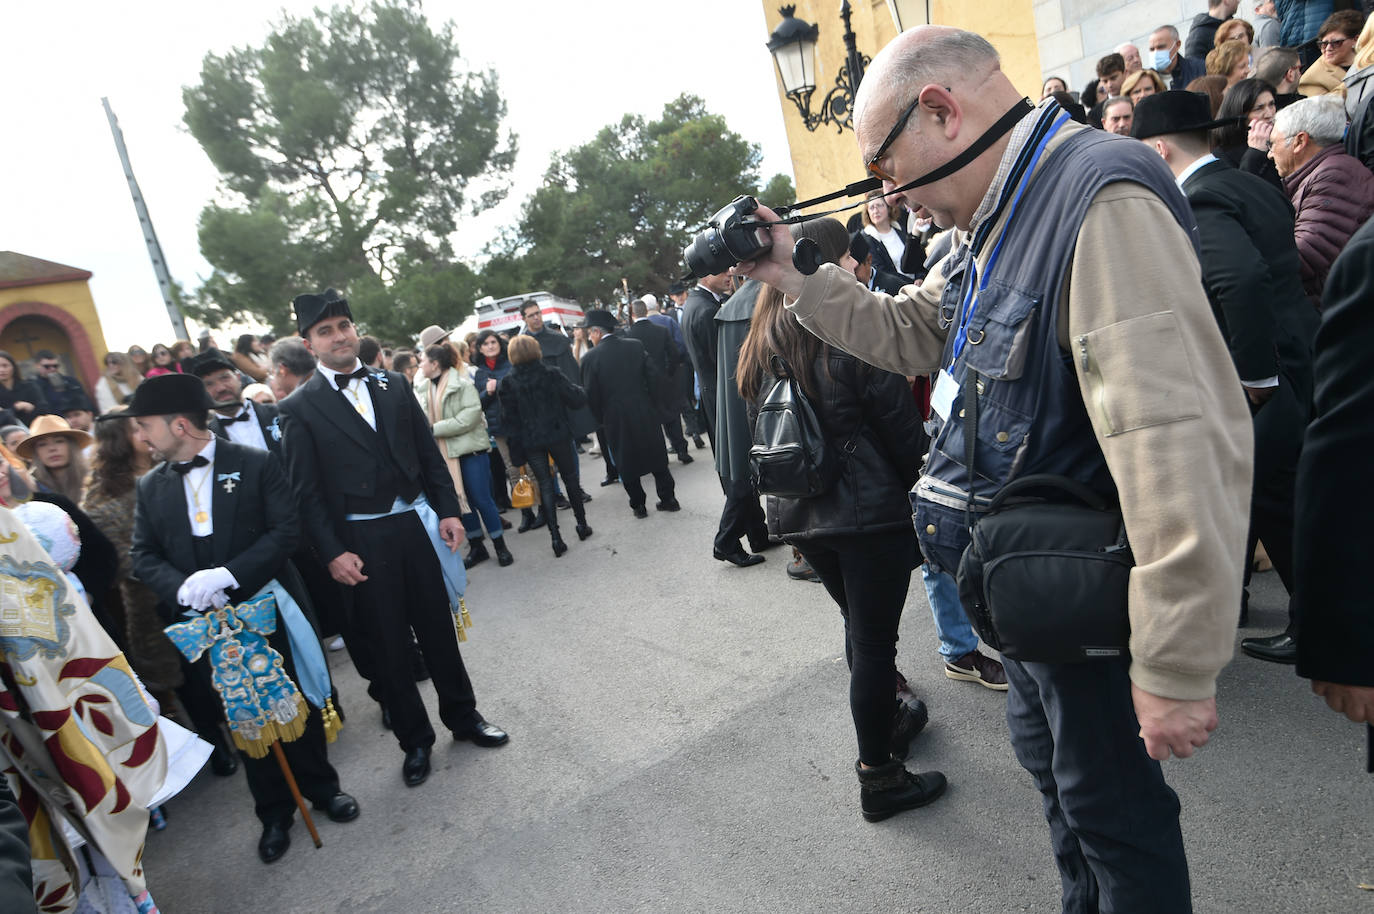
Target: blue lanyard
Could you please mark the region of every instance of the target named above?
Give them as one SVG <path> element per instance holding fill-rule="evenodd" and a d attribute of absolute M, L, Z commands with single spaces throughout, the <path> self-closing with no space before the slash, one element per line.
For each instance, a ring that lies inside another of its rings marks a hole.
<path fill-rule="evenodd" d="M 951 372 L 967 342 L 971 320 L 976 313 L 981 293 L 986 289 L 986 276 L 991 275 L 1000 254 L 1007 230 L 1011 225 L 1019 202 L 1039 161 L 1049 142 L 1070 118 L 1067 113 L 1062 113 L 1038 145 L 1028 166 L 1019 182 L 1012 200 L 1000 235 L 988 260 L 984 281 L 980 284 L 974 253 L 971 248 L 968 258 L 969 275 L 966 281 L 966 291 L 961 302 L 961 314 L 958 328 L 952 347 L 952 356 L 949 368 Z"/>

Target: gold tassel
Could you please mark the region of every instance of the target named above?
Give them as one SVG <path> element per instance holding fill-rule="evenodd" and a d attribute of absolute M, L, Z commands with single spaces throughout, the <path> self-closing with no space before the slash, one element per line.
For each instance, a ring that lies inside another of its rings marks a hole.
<path fill-rule="evenodd" d="M 464 628 L 469 628 L 473 626 L 473 623 L 466 606 L 464 598 L 460 596 L 460 614 Z"/>
<path fill-rule="evenodd" d="M 303 697 L 297 694 L 297 714 L 291 721 L 284 723 L 268 720 L 260 726 L 260 736 L 256 739 L 246 739 L 231 725 L 230 730 L 234 744 L 252 758 L 257 759 L 265 758 L 269 752 L 272 743 L 279 740 L 285 742 L 293 741 L 299 738 L 304 732 L 309 709 Z"/>
<path fill-rule="evenodd" d="M 453 615 L 457 639 L 460 643 L 468 641 L 462 622 L 461 615 Z"/>
<path fill-rule="evenodd" d="M 327 743 L 335 742 L 342 728 L 343 723 L 332 703 L 332 698 L 326 698 L 326 703 L 321 713 L 325 735 Z"/>

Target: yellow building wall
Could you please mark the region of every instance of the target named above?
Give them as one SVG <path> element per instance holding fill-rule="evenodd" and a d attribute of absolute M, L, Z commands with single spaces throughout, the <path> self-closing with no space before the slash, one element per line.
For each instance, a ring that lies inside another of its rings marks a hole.
<path fill-rule="evenodd" d="M 1016 86 L 1034 100 L 1040 95 L 1040 62 L 1031 0 L 930 0 L 931 23 L 949 25 L 976 32 L 987 38 L 1001 54 L 1003 69 Z M 833 126 L 822 125 L 814 132 L 807 131 L 795 104 L 785 96 L 775 70 L 774 77 L 790 147 L 798 200 L 829 192 L 866 177 L 852 130 L 837 133 Z M 835 0 L 788 0 L 796 5 L 795 17 L 820 26 L 816 52 L 816 90 L 811 99 L 811 111 L 818 111 L 844 65 L 843 27 Z M 896 30 L 885 0 L 852 0 L 851 24 L 860 53 L 870 58 L 896 36 Z M 780 23 L 779 0 L 763 0 L 769 34 Z"/>
<path fill-rule="evenodd" d="M 0 289 L 0 347 L 22 363 L 31 361 L 33 353 L 41 349 L 49 349 L 58 354 L 64 364 L 64 371 L 74 375 L 89 388 L 94 384 L 107 351 L 103 330 L 87 281 L 77 280 L 49 284 Z M 90 348 L 77 344 L 77 340 L 70 339 L 65 329 L 49 317 L 31 313 L 15 317 L 10 307 L 38 303 L 65 313 L 81 327 Z"/>

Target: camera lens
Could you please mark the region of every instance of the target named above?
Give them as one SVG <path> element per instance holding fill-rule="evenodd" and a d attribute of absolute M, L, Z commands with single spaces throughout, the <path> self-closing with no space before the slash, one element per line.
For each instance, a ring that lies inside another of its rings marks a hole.
<path fill-rule="evenodd" d="M 713 226 L 700 233 L 684 250 L 684 259 L 693 276 L 697 278 L 718 274 L 727 270 L 737 262 L 726 246 L 719 229 Z"/>

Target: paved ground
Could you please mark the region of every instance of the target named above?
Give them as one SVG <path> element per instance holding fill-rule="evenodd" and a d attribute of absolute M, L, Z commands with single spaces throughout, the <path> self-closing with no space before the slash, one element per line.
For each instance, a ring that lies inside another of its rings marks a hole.
<path fill-rule="evenodd" d="M 899 664 L 931 709 L 931 725 L 915 744 L 911 767 L 945 771 L 950 793 L 934 805 L 872 826 L 860 818 L 839 615 L 821 587 L 786 579 L 783 550 L 770 551 L 765 565 L 742 570 L 712 560 L 709 547 L 723 499 L 707 459 L 675 470 L 683 512 L 634 520 L 619 487 L 599 489 L 600 461 L 583 457 L 595 537 L 572 547 L 555 561 L 544 530 L 510 537 L 517 563 L 504 570 L 491 561 L 473 572 L 468 595 L 476 626 L 463 650 L 485 716 L 512 732 L 511 744 L 495 751 L 441 741 L 428 783 L 408 790 L 400 778 L 401 755 L 344 654 L 331 655 L 350 719 L 330 755 L 364 812 L 353 824 L 318 823 L 325 847 L 316 851 L 298 822 L 289 854 L 269 868 L 256 859 L 257 824 L 242 773 L 223 781 L 204 773 L 170 805 L 168 830 L 150 835 L 145 861 L 153 894 L 165 912 L 519 912 L 740 911 L 1045 912 L 1058 910 L 1058 887 L 1038 798 L 1007 744 L 1001 694 L 943 678 L 924 590 L 915 580 L 903 624 Z M 1374 779 L 1363 773 L 1363 733 L 1325 708 L 1290 670 L 1238 656 L 1220 680 L 1221 727 L 1198 757 L 1165 767 L 1181 802 L 1198 912 L 1374 912 L 1374 894 L 1356 886 L 1374 881 Z M 1281 626 L 1282 588 L 1270 573 L 1257 578 L 1252 614 L 1260 631 Z"/>

